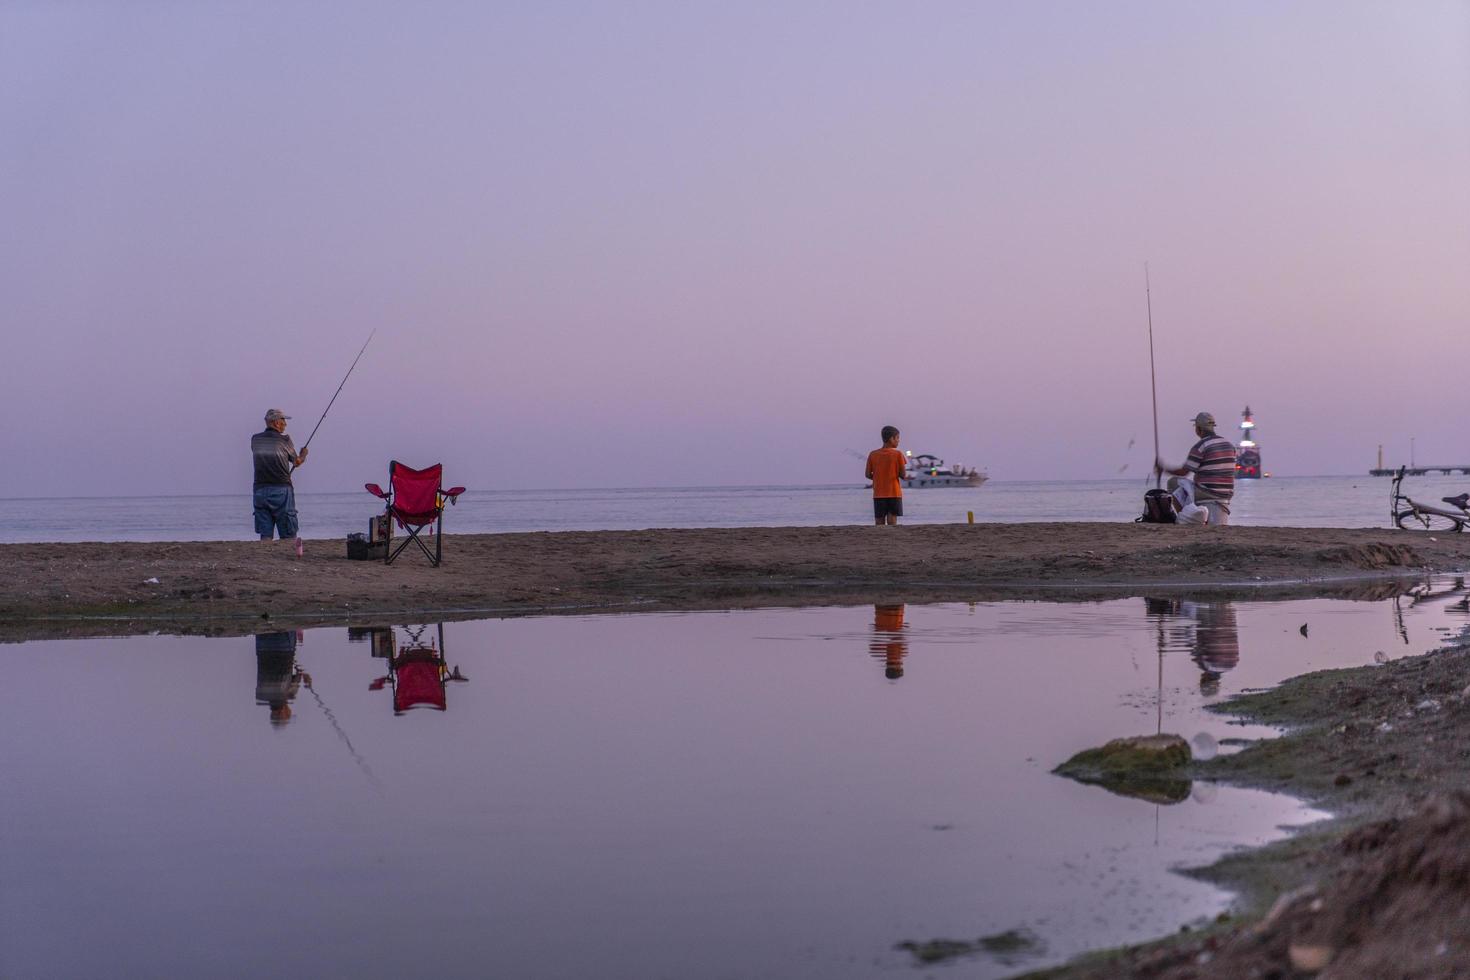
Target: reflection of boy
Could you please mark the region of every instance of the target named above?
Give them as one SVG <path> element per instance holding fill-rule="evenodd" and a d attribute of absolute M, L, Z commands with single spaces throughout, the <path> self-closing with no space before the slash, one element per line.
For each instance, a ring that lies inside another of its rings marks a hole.
<path fill-rule="evenodd" d="M 905 608 L 903 604 L 874 604 L 874 636 L 870 644 L 870 652 L 873 657 L 884 660 L 885 666 L 885 677 L 892 679 L 902 678 L 904 672 L 903 663 L 908 651 L 906 639 L 903 634 Z"/>
<path fill-rule="evenodd" d="M 865 474 L 872 484 L 875 525 L 897 525 L 902 514 L 902 478 L 906 470 L 906 458 L 898 449 L 900 433 L 896 427 L 886 426 L 880 431 L 884 446 L 868 454 Z"/>

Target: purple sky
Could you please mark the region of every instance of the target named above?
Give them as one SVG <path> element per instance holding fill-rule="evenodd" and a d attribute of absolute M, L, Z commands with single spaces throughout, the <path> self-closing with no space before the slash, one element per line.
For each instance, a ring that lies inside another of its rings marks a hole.
<path fill-rule="evenodd" d="M 1362 472 L 1383 442 L 1388 462 L 1408 459 L 1469 463 L 1464 374 L 1470 294 L 1470 7 L 1463 3 L 842 3 L 784 4 L 7 3 L 0 7 L 0 279 L 5 459 L 45 459 L 43 484 L 11 479 L 7 495 L 248 491 L 247 440 L 267 406 L 286 408 L 304 439 L 370 329 L 379 333 L 318 436 L 299 490 L 352 489 L 383 476 L 390 456 L 418 465 L 443 459 L 450 481 L 479 489 L 832 482 L 855 478 L 883 423 L 902 427 L 905 447 L 987 467 L 995 479 L 1141 477 L 1152 456 L 1142 265 L 1151 263 L 1164 455 L 1180 459 L 1193 437 L 1185 419 L 1206 408 L 1230 428 L 1247 401 L 1256 410 L 1268 467 L 1280 475 Z"/>

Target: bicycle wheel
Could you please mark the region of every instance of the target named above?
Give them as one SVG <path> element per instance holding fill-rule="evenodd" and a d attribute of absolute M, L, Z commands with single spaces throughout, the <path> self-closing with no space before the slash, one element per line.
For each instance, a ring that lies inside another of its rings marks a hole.
<path fill-rule="evenodd" d="M 1465 524 L 1463 520 L 1446 515 L 1410 510 L 1399 511 L 1395 519 L 1397 526 L 1403 529 L 1425 531 L 1454 532 L 1463 531 Z"/>

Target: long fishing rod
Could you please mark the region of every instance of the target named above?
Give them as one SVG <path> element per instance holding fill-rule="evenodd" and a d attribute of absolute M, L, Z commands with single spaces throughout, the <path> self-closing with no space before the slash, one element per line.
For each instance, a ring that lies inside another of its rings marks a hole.
<path fill-rule="evenodd" d="M 320 696 L 314 684 L 307 687 L 331 726 L 344 744 L 359 768 L 381 797 L 385 791 L 383 785 L 366 761 L 354 746 L 350 738 L 340 724 L 335 715 Z"/>
<path fill-rule="evenodd" d="M 1151 291 L 1149 279 L 1148 264 L 1146 261 L 1145 266 L 1146 290 L 1146 302 L 1147 306 L 1151 388 L 1153 415 L 1153 429 L 1155 453 L 1155 463 L 1153 468 L 1156 489 L 1160 487 L 1162 474 L 1159 469 L 1160 450 L 1156 382 L 1151 311 Z"/>
<path fill-rule="evenodd" d="M 376 332 L 375 328 L 370 334 L 332 397 L 318 422 L 309 435 L 302 447 L 303 451 L 307 448 L 347 381 Z"/>

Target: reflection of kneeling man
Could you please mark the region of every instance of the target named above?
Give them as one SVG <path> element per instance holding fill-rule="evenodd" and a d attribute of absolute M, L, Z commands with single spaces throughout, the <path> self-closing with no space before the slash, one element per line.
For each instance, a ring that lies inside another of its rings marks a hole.
<path fill-rule="evenodd" d="M 270 706 L 270 720 L 273 726 L 284 726 L 290 719 L 292 714 L 289 702 L 293 700 L 303 682 L 309 690 L 312 678 L 294 663 L 298 637 L 294 630 L 259 634 L 255 636 L 257 662 L 256 703 Z"/>
<path fill-rule="evenodd" d="M 1225 602 L 1196 605 L 1186 602 L 1182 611 L 1196 620 L 1192 658 L 1201 671 L 1200 686 L 1201 692 L 1207 695 L 1218 693 L 1222 674 L 1238 665 L 1240 658 L 1238 628 L 1233 604 Z"/>

